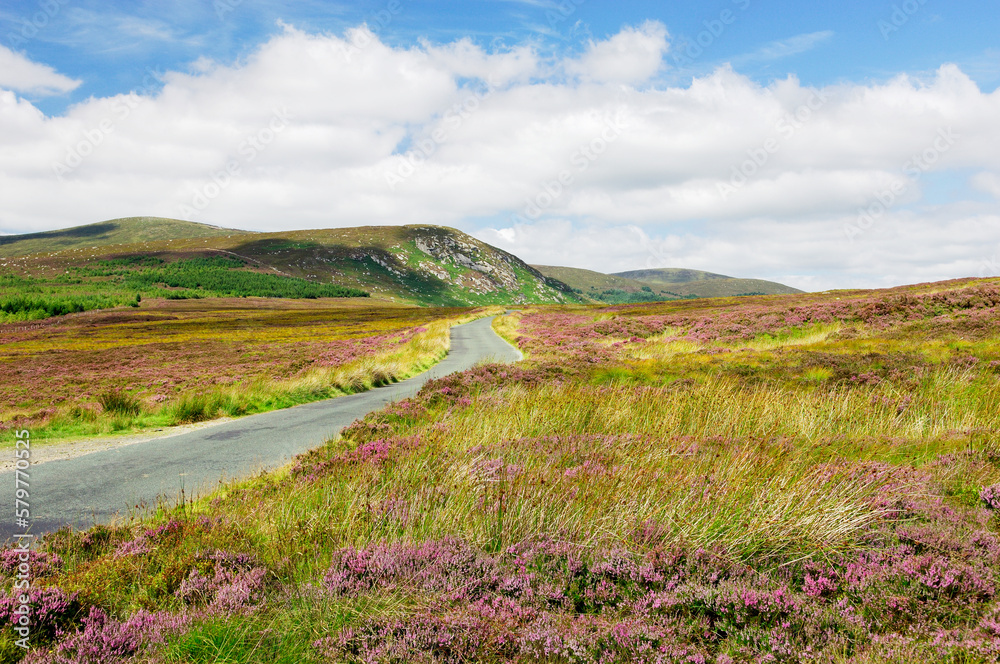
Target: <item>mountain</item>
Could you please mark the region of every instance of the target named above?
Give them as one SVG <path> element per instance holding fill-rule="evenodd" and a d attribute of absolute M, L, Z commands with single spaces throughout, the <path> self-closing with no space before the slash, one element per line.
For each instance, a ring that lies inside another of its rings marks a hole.
<path fill-rule="evenodd" d="M 546 276 L 563 282 L 579 293 L 593 300 L 608 302 L 630 302 L 701 297 L 722 297 L 755 294 L 789 294 L 802 292 L 779 283 L 756 279 L 741 279 L 715 273 L 678 268 L 639 270 L 609 274 L 575 268 L 535 265 L 533 267 Z"/>
<path fill-rule="evenodd" d="M 752 294 L 772 295 L 801 293 L 802 291 L 779 283 L 758 279 L 742 279 L 714 273 L 678 268 L 636 270 L 617 273 L 613 276 L 628 278 L 654 285 L 665 287 L 671 291 L 683 296 L 695 295 L 699 297 L 722 297 Z"/>
<path fill-rule="evenodd" d="M 557 266 L 533 265 L 531 266 L 546 276 L 560 281 L 574 288 L 582 291 L 616 289 L 628 292 L 635 292 L 650 284 L 629 278 L 583 269 Z"/>
<path fill-rule="evenodd" d="M 645 269 L 614 273 L 612 275 L 646 282 L 672 284 L 688 283 L 692 282 L 729 279 L 734 278 L 725 275 L 684 268 L 662 268 L 658 269 Z"/>
<path fill-rule="evenodd" d="M 802 291 L 780 283 L 758 279 L 728 278 L 730 279 L 712 279 L 680 283 L 647 282 L 655 286 L 660 285 L 683 297 L 693 296 L 700 297 L 728 297 L 750 295 L 781 295 L 802 293 Z"/>
<path fill-rule="evenodd" d="M 227 257 L 243 263 L 241 269 L 364 290 L 374 297 L 424 305 L 442 306 L 582 302 L 569 287 L 538 272 L 516 257 L 452 228 L 436 226 L 380 226 L 267 233 L 245 232 L 170 219 L 139 217 L 113 220 L 64 230 L 0 238 L 0 255 L 10 266 L 31 274 L 62 275 L 69 269 L 115 261 L 130 270 L 200 257 Z"/>
<path fill-rule="evenodd" d="M 545 276 L 559 281 L 574 289 L 576 293 L 594 301 L 613 304 L 670 300 L 684 297 L 671 291 L 667 288 L 636 280 L 583 269 L 554 266 L 531 265 Z"/>
<path fill-rule="evenodd" d="M 0 259 L 80 248 L 101 247 L 167 240 L 213 237 L 228 233 L 246 233 L 198 223 L 155 217 L 133 217 L 106 221 L 60 230 L 18 235 L 0 235 Z"/>

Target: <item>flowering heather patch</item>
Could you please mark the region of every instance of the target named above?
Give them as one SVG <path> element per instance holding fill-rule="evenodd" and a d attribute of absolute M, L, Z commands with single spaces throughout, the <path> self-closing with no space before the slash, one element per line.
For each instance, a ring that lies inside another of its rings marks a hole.
<path fill-rule="evenodd" d="M 87 616 L 81 619 L 82 629 L 69 634 L 57 642 L 51 651 L 33 651 L 22 661 L 26 664 L 115 664 L 130 660 L 156 644 L 162 644 L 169 635 L 182 631 L 191 622 L 188 617 L 169 613 L 140 611 L 125 620 L 113 620 L 101 609 L 92 607 Z"/>
<path fill-rule="evenodd" d="M 523 339 L 518 340 L 528 352 L 543 353 L 561 352 L 572 357 L 589 358 L 594 362 L 606 359 L 601 342 L 609 338 L 632 342 L 667 333 L 673 338 L 709 343 L 746 341 L 760 337 L 785 334 L 792 330 L 832 324 L 861 325 L 884 332 L 905 323 L 931 321 L 940 329 L 960 329 L 978 334 L 997 334 L 1000 330 L 1000 286 L 993 284 L 960 286 L 943 292 L 909 294 L 902 289 L 834 299 L 811 296 L 772 298 L 738 303 L 728 300 L 650 306 L 612 307 L 599 310 L 597 318 L 592 312 L 575 314 L 546 312 L 526 314 L 522 319 Z"/>
<path fill-rule="evenodd" d="M 726 552 L 656 547 L 641 555 L 617 548 L 595 552 L 552 540 L 534 540 L 491 555 L 457 539 L 342 549 L 336 553 L 323 584 L 335 597 L 418 594 L 424 607 L 404 617 L 372 617 L 317 642 L 316 647 L 333 658 L 360 662 L 459 661 L 661 662 L 830 661 L 847 654 L 886 653 L 900 646 L 921 646 L 924 655 L 965 654 L 991 656 L 1000 655 L 1000 634 L 996 596 L 999 546 L 993 534 L 977 525 L 975 513 L 962 514 L 934 502 L 906 506 L 923 525 L 908 529 L 889 519 L 872 527 L 870 550 L 862 556 L 836 556 L 820 562 L 800 561 L 769 570 L 735 562 Z M 955 529 L 972 527 L 972 543 Z"/>
<path fill-rule="evenodd" d="M 57 636 L 79 619 L 82 609 L 76 593 L 68 593 L 57 587 L 44 587 L 27 590 L 31 631 L 36 642 L 49 640 Z M 20 600 L 24 590 L 12 590 L 7 594 L 0 595 L 0 631 L 18 624 L 20 615 L 16 612 L 22 604 Z"/>
<path fill-rule="evenodd" d="M 30 590 L 31 624 L 31 643 L 38 647 L 23 661 L 41 663 L 95 663 L 129 661 L 159 648 L 167 638 L 184 632 L 193 621 L 217 615 L 230 620 L 237 616 L 248 616 L 259 610 L 273 584 L 273 575 L 252 556 L 216 550 L 200 553 L 184 564 L 191 568 L 173 595 L 180 603 L 181 611 L 139 611 L 121 619 L 111 618 L 106 610 L 81 599 L 78 593 L 68 593 L 55 586 Z M 172 520 L 162 527 L 148 530 L 140 536 L 157 545 L 146 553 L 166 554 L 183 543 L 169 537 L 181 533 L 192 534 L 193 528 L 179 529 Z M 14 610 L 21 604 L 16 594 L 0 595 L 0 640 L 5 633 L 2 628 L 18 620 Z M 113 592 L 113 588 L 89 589 L 88 595 L 94 597 L 94 590 Z"/>
<path fill-rule="evenodd" d="M 308 368 L 321 367 L 333 367 L 345 365 L 362 357 L 373 355 L 393 348 L 397 348 L 413 341 L 417 335 L 427 332 L 428 328 L 421 326 L 398 332 L 353 339 L 336 340 L 320 344 L 303 344 L 307 355 L 313 358 Z"/>
<path fill-rule="evenodd" d="M 131 540 L 125 541 L 119 545 L 114 554 L 116 558 L 140 555 L 148 553 L 165 540 L 174 539 L 182 532 L 183 525 L 180 521 L 172 519 L 163 525 L 147 530 Z"/>
<path fill-rule="evenodd" d="M 314 462 L 308 455 L 292 468 L 293 475 L 299 476 L 306 482 L 312 482 L 336 469 L 354 466 L 377 466 L 387 461 L 397 454 L 416 447 L 420 444 L 419 438 L 407 438 L 401 439 L 392 438 L 373 440 L 328 459 Z"/>
<path fill-rule="evenodd" d="M 268 584 L 268 572 L 252 557 L 245 554 L 233 554 L 218 551 L 199 556 L 199 565 L 194 568 L 180 585 L 176 593 L 187 605 L 206 605 L 209 612 L 230 615 L 251 612 L 258 608 L 263 599 L 263 594 Z"/>
<path fill-rule="evenodd" d="M 981 499 L 989 509 L 994 510 L 1000 509 L 1000 485 L 992 485 L 982 489 L 980 496 Z"/>
<path fill-rule="evenodd" d="M 605 342 L 613 327 L 612 321 L 601 321 L 595 324 L 591 315 L 578 315 L 546 312 L 530 314 L 523 317 L 521 328 L 523 335 L 517 339 L 518 346 L 532 356 L 544 357 L 558 355 L 561 360 L 583 365 L 594 364 L 611 360 L 614 356 L 614 350 Z M 623 321 L 621 325 L 639 326 L 646 327 L 642 321 Z M 622 332 L 627 337 L 632 335 Z"/>
<path fill-rule="evenodd" d="M 11 577 L 17 574 L 19 565 L 27 562 L 31 578 L 34 579 L 50 575 L 62 568 L 62 560 L 58 555 L 42 551 L 13 549 L 5 549 L 0 552 L 0 574 Z"/>

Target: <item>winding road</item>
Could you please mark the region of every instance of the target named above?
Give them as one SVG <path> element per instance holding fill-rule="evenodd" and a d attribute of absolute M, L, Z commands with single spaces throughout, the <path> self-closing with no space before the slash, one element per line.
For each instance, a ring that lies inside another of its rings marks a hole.
<path fill-rule="evenodd" d="M 443 360 L 424 373 L 410 379 L 365 392 L 245 417 L 204 429 L 52 462 L 30 466 L 31 533 L 39 535 L 69 524 L 82 529 L 141 507 L 155 506 L 158 501 L 176 502 L 183 491 L 186 497 L 203 494 L 227 480 L 237 479 L 285 465 L 296 455 L 320 445 L 355 420 L 394 401 L 413 396 L 429 380 L 467 369 L 484 360 L 508 362 L 521 360 L 521 353 L 493 332 L 489 317 L 451 328 L 451 350 Z M 0 472 L 0 486 L 9 487 L 9 516 L 0 519 L 0 542 L 22 531 L 13 524 L 14 471 Z"/>

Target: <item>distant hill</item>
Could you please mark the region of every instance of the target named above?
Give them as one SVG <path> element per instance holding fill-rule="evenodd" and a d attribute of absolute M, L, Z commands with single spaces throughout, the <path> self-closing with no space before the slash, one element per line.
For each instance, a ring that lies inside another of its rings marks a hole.
<path fill-rule="evenodd" d="M 621 276 L 606 274 L 590 270 L 557 266 L 533 265 L 531 266 L 548 277 L 556 279 L 576 289 L 586 291 L 595 290 L 618 289 L 628 292 L 636 292 L 650 284 Z"/>
<path fill-rule="evenodd" d="M 697 270 L 681 268 L 662 268 L 658 269 L 645 269 L 614 273 L 612 275 L 645 282 L 671 284 L 677 284 L 704 281 L 730 279 L 734 278 L 729 276 Z"/>
<path fill-rule="evenodd" d="M 740 279 L 720 274 L 689 269 L 675 268 L 640 270 L 606 274 L 584 269 L 534 265 L 542 274 L 565 283 L 580 294 L 597 301 L 616 302 L 699 297 L 725 297 L 755 294 L 792 294 L 802 292 L 779 283 L 756 279 Z"/>
<path fill-rule="evenodd" d="M 592 301 L 615 304 L 673 300 L 686 297 L 668 288 L 645 282 L 583 269 L 554 266 L 533 265 L 533 267 L 547 277 L 557 280 L 568 285 L 578 294 Z"/>
<path fill-rule="evenodd" d="M 693 295 L 699 297 L 729 297 L 747 295 L 781 295 L 802 293 L 802 291 L 780 283 L 758 279 L 749 279 L 730 278 L 726 279 L 713 279 L 675 284 L 660 284 L 674 292 L 683 296 Z M 654 284 L 658 282 L 648 282 Z"/>
<path fill-rule="evenodd" d="M 245 260 L 246 268 L 367 291 L 374 297 L 434 306 L 583 302 L 567 285 L 545 276 L 512 255 L 454 229 L 436 226 L 379 226 L 267 233 L 240 231 L 163 218 L 138 217 L 43 233 L 0 237 L 0 258 L 7 258 L 13 266 L 31 273 L 59 274 L 71 267 L 91 264 L 111 258 L 148 256 L 167 261 L 205 256 L 228 256 Z"/>
<path fill-rule="evenodd" d="M 157 217 L 132 217 L 106 221 L 60 230 L 18 235 L 0 235 L 0 258 L 6 258 L 80 248 L 101 247 L 167 240 L 213 237 L 229 233 L 250 234 L 246 231 L 236 231 L 198 223 Z"/>

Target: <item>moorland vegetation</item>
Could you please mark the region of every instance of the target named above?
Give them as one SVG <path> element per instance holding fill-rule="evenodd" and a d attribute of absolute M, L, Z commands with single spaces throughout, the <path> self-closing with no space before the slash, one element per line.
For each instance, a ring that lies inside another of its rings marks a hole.
<path fill-rule="evenodd" d="M 35 642 L 25 662 L 163 662 L 832 662 L 995 662 L 1000 646 L 1000 280 L 967 280 L 887 290 L 596 307 L 529 307 L 496 319 L 495 329 L 523 349 L 527 359 L 516 366 L 486 365 L 428 383 L 417 396 L 373 413 L 286 469 L 224 486 L 219 492 L 136 521 L 51 534 L 32 553 Z M 0 557 L 8 594 L 0 600 L 0 622 L 10 625 L 15 555 Z M 19 658 L 10 626 L 0 631 L 4 656 Z"/>

